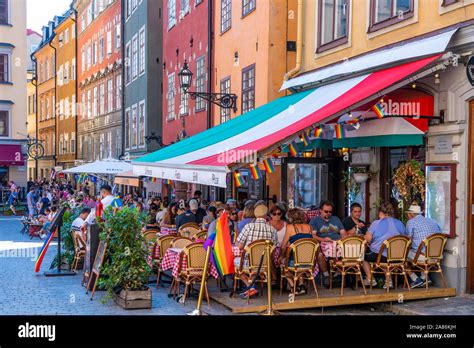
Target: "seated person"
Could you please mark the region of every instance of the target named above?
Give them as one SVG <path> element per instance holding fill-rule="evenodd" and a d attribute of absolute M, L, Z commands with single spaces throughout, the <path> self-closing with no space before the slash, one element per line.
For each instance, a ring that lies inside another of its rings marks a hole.
<path fill-rule="evenodd" d="M 364 221 L 360 219 L 362 212 L 362 206 L 358 203 L 353 203 L 350 207 L 350 211 L 351 213 L 349 217 L 345 218 L 342 222 L 347 235 L 364 235 L 367 231 L 367 226 Z"/>
<path fill-rule="evenodd" d="M 372 283 L 373 286 L 377 284 L 375 279 L 371 279 L 370 266 L 370 262 L 376 262 L 380 248 L 383 242 L 391 237 L 404 234 L 405 230 L 403 223 L 399 220 L 394 218 L 394 210 L 391 203 L 386 202 L 381 205 L 378 215 L 379 219 L 374 221 L 370 226 L 365 235 L 366 240 L 368 245 L 363 266 L 364 271 L 367 277 L 364 282 L 365 285 L 369 285 Z M 382 255 L 381 261 L 385 263 L 387 254 L 385 248 Z M 392 287 L 392 283 L 391 279 L 387 279 L 384 288 L 388 286 Z"/>
<path fill-rule="evenodd" d="M 80 212 L 79 216 L 72 222 L 71 226 L 71 230 L 85 241 L 86 240 L 85 225 L 86 220 L 91 211 L 92 210 L 88 207 L 84 207 Z M 80 248 L 84 247 L 85 249 L 85 245 Z"/>
<path fill-rule="evenodd" d="M 49 232 L 49 228 L 54 217 L 56 213 L 56 207 L 48 207 L 44 209 L 44 215 L 40 215 L 37 220 L 43 224 L 43 225 L 39 233 L 39 238 L 44 239 L 50 231 Z M 55 212 L 53 212 L 53 209 L 55 209 Z"/>
<path fill-rule="evenodd" d="M 159 227 L 156 221 L 156 214 L 150 212 L 148 223 L 144 226 L 143 231 L 144 232 L 151 230 L 158 230 L 159 228 Z"/>
<path fill-rule="evenodd" d="M 310 220 L 310 224 L 314 231 L 316 231 L 316 239 L 321 242 L 338 240 L 346 236 L 347 234 L 342 223 L 338 217 L 332 215 L 334 210 L 334 204 L 330 201 L 322 201 L 320 205 L 320 215 Z"/>
<path fill-rule="evenodd" d="M 442 232 L 440 227 L 436 221 L 432 219 L 424 217 L 422 214 L 421 207 L 413 204 L 406 212 L 407 213 L 408 221 L 406 225 L 406 230 L 405 234 L 413 240 L 408 255 L 408 260 L 413 261 L 420 244 L 425 239 L 432 234 Z M 426 285 L 426 275 L 422 271 L 419 278 L 415 273 L 407 271 L 411 288 L 422 287 Z M 426 260 L 423 254 L 424 249 L 417 259 L 422 262 Z M 428 286 L 433 282 L 428 278 Z"/>

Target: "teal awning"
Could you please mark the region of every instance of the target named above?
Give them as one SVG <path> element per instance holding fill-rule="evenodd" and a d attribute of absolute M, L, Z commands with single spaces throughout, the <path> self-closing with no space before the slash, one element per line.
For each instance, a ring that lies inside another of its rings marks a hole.
<path fill-rule="evenodd" d="M 339 139 L 333 139 L 332 144 L 333 148 L 349 148 L 372 147 L 391 147 L 412 146 L 416 146 L 423 145 L 423 135 L 419 134 L 410 134 L 406 135 L 381 135 L 373 136 L 355 137 Z"/>

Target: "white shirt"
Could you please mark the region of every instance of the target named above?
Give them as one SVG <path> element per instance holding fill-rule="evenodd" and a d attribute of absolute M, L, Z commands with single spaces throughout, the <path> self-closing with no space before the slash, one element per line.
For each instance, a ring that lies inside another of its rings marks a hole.
<path fill-rule="evenodd" d="M 114 196 L 110 195 L 105 197 L 101 200 L 101 201 L 104 210 L 109 206 L 111 205 L 115 198 Z M 91 212 L 85 221 L 90 225 L 96 222 L 95 221 L 96 209 L 95 208 L 91 210 Z"/>
<path fill-rule="evenodd" d="M 84 225 L 85 221 L 81 217 L 77 217 L 72 223 L 71 225 L 71 229 L 76 232 L 80 232 L 82 226 Z"/>

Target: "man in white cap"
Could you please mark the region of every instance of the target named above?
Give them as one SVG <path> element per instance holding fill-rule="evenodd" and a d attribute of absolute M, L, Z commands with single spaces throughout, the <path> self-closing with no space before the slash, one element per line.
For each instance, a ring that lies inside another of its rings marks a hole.
<path fill-rule="evenodd" d="M 416 252 L 423 240 L 434 233 L 440 233 L 441 229 L 436 221 L 432 219 L 424 217 L 422 214 L 421 207 L 417 205 L 411 205 L 407 211 L 406 211 L 408 219 L 406 226 L 406 235 L 412 239 L 411 249 L 409 250 L 408 257 L 409 260 L 413 260 L 416 254 Z M 423 271 L 420 278 L 415 273 L 407 272 L 409 275 L 409 280 L 411 288 L 421 287 L 425 285 L 426 280 Z M 424 256 L 420 254 L 419 260 L 424 261 Z M 428 279 L 428 284 L 430 284 L 432 280 Z"/>

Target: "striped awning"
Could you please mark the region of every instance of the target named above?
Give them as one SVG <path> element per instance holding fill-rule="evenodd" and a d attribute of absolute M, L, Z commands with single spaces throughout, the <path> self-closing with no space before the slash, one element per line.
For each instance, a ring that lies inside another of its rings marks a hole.
<path fill-rule="evenodd" d="M 275 144 L 287 140 L 315 124 L 321 124 L 336 116 L 346 112 L 355 105 L 373 98 L 389 87 L 403 81 L 441 56 L 436 55 L 408 63 L 326 85 L 310 90 L 280 98 L 227 122 L 160 150 L 137 159 L 132 163 L 134 174 L 188 182 L 225 187 L 228 168 L 232 164 L 245 162 L 247 158 L 266 150 Z"/>

